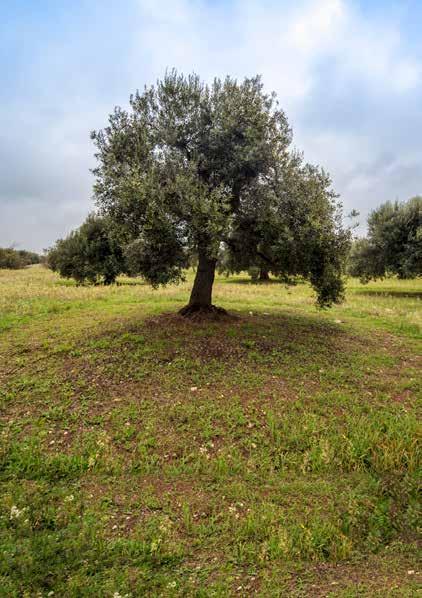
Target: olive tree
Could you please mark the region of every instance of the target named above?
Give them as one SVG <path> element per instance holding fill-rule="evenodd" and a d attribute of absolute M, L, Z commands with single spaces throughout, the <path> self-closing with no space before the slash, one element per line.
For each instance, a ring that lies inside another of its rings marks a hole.
<path fill-rule="evenodd" d="M 370 213 L 368 220 L 368 238 L 358 239 L 353 243 L 349 266 L 349 273 L 360 278 L 362 282 L 367 282 L 372 279 L 382 278 L 389 275 L 396 275 L 400 278 L 413 278 L 422 275 L 422 197 L 416 196 L 405 202 L 386 202 Z"/>
<path fill-rule="evenodd" d="M 122 248 L 115 237 L 107 219 L 91 214 L 79 228 L 73 231 L 65 239 L 59 239 L 47 253 L 47 264 L 50 269 L 58 272 L 61 276 L 74 279 L 79 283 L 85 282 L 111 284 L 115 281 L 117 275 L 126 271 L 125 261 Z"/>
<path fill-rule="evenodd" d="M 316 291 L 319 305 L 328 306 L 341 300 L 343 295 L 342 272 L 350 234 L 341 227 L 340 209 L 328 175 L 320 168 L 304 163 L 302 155 L 290 150 L 292 133 L 285 114 L 278 106 L 275 95 L 265 93 L 260 78 L 256 77 L 239 82 L 228 77 L 224 80 L 216 79 L 210 85 L 203 83 L 197 75 L 184 76 L 172 71 L 154 85 L 130 97 L 130 110 L 116 108 L 109 118 L 108 126 L 91 134 L 97 149 L 94 193 L 99 209 L 113 221 L 127 247 L 126 251 L 133 268 L 154 286 L 180 280 L 192 255 L 197 256 L 198 264 L 189 302 L 180 312 L 186 315 L 199 311 L 213 311 L 212 292 L 218 253 L 225 246 L 237 268 L 246 269 L 259 261 L 268 265 L 267 270 L 282 275 L 301 275 L 309 279 Z"/>

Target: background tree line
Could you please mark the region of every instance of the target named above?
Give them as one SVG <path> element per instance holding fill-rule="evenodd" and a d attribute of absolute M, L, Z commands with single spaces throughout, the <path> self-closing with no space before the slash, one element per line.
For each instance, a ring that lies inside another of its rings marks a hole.
<path fill-rule="evenodd" d="M 12 248 L 0 248 L 0 269 L 20 269 L 33 264 L 37 264 L 42 261 L 42 257 L 39 255 L 37 253 L 25 250 L 19 250 Z"/>
<path fill-rule="evenodd" d="M 374 210 L 368 217 L 368 237 L 355 240 L 352 244 L 348 260 L 348 275 L 360 278 L 362 282 L 393 275 L 403 278 L 413 278 L 422 275 L 422 197 L 416 196 L 405 202 L 386 202 Z M 65 239 L 59 240 L 49 252 L 47 261 L 50 268 L 58 272 L 64 277 L 73 278 L 80 283 L 89 282 L 111 284 L 119 274 L 137 275 L 136 260 L 133 260 L 131 248 L 121 246 L 113 233 L 112 223 L 99 215 L 91 214 L 80 228 L 73 232 Z M 245 263 L 245 269 L 240 261 L 232 260 L 232 254 L 221 247 L 218 258 L 217 265 L 219 273 L 233 274 L 247 269 L 253 282 L 266 282 L 270 275 L 280 277 L 279 272 L 273 269 L 263 260 L 258 258 L 254 264 Z M 197 268 L 197 257 L 192 255 L 188 264 Z"/>

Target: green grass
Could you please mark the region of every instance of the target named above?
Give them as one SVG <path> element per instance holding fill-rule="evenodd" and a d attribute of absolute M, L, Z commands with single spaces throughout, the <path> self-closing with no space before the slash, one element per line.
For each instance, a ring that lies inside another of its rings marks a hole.
<path fill-rule="evenodd" d="M 0 271 L 0 396 L 1 418 L 0 471 L 0 596 L 270 596 L 416 596 L 420 587 L 417 544 L 420 507 L 417 491 L 420 478 L 421 319 L 422 281 L 381 281 L 364 286 L 351 279 L 345 304 L 326 311 L 316 310 L 310 288 L 302 283 L 290 289 L 279 283 L 253 285 L 244 276 L 217 279 L 214 300 L 237 317 L 220 322 L 191 323 L 174 314 L 186 303 L 192 272 L 187 283 L 155 291 L 137 281 L 123 279 L 115 288 L 79 287 L 38 266 L 21 271 Z"/>

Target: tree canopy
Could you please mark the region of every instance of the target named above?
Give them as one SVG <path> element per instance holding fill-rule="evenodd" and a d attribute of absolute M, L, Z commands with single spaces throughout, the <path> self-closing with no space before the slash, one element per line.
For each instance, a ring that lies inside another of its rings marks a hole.
<path fill-rule="evenodd" d="M 58 271 L 62 277 L 73 278 L 79 283 L 85 282 L 110 284 L 114 282 L 118 274 L 126 271 L 125 261 L 122 248 L 114 236 L 108 220 L 92 213 L 81 226 L 64 239 L 59 239 L 47 254 L 47 265 L 54 271 Z"/>
<path fill-rule="evenodd" d="M 269 271 L 285 276 L 300 275 L 309 279 L 317 294 L 318 305 L 325 306 L 341 301 L 344 289 L 342 275 L 349 244 L 349 232 L 342 228 L 340 206 L 328 175 L 322 168 L 305 163 L 301 154 L 290 149 L 292 132 L 284 113 L 279 107 L 274 94 L 265 94 L 259 76 L 240 82 L 228 77 L 223 81 L 216 78 L 211 85 L 204 84 L 197 75 L 184 76 L 172 70 L 157 84 L 131 96 L 129 111 L 118 108 L 110 115 L 108 126 L 91 134 L 97 148 L 94 193 L 100 211 L 110 219 L 121 242 L 125 247 L 132 268 L 154 286 L 180 280 L 192 254 L 198 257 L 198 267 L 189 303 L 182 313 L 212 309 L 212 289 L 217 258 L 221 247 L 225 245 L 235 269 L 246 269 L 259 261 L 267 264 Z"/>
<path fill-rule="evenodd" d="M 382 278 L 389 275 L 396 275 L 400 278 L 412 278 L 422 275 L 422 197 L 416 196 L 403 203 L 395 202 L 386 202 L 370 213 L 368 220 L 368 234 L 366 238 L 356 240 L 352 247 L 349 269 L 351 275 L 359 277 L 364 283 L 372 279 Z"/>

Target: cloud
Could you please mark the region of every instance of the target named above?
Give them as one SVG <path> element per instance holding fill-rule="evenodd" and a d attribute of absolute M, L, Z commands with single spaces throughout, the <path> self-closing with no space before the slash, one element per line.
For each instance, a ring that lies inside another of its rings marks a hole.
<path fill-rule="evenodd" d="M 412 25 L 422 11 L 417 2 L 403 3 L 399 11 L 387 8 L 384 2 L 358 3 L 352 0 L 300 0 L 296 3 L 272 0 L 217 1 L 193 0 L 130 0 L 119 7 L 110 1 L 76 4 L 71 14 L 57 3 L 51 13 L 15 13 L 2 43 L 14 52 L 15 63 L 1 69 L 0 88 L 3 110 L 0 146 L 0 245 L 13 242 L 39 250 L 76 227 L 93 207 L 91 197 L 93 150 L 89 137 L 90 129 L 102 127 L 115 104 L 126 104 L 129 94 L 161 77 L 166 68 L 175 67 L 184 72 L 196 71 L 207 80 L 228 74 L 240 78 L 260 73 L 267 89 L 276 91 L 294 129 L 294 142 L 310 161 L 323 165 L 332 175 L 335 189 L 340 192 L 346 209 L 359 208 L 364 222 L 368 211 L 386 199 L 404 198 L 422 191 L 420 138 L 422 129 L 422 55 L 417 28 Z"/>

